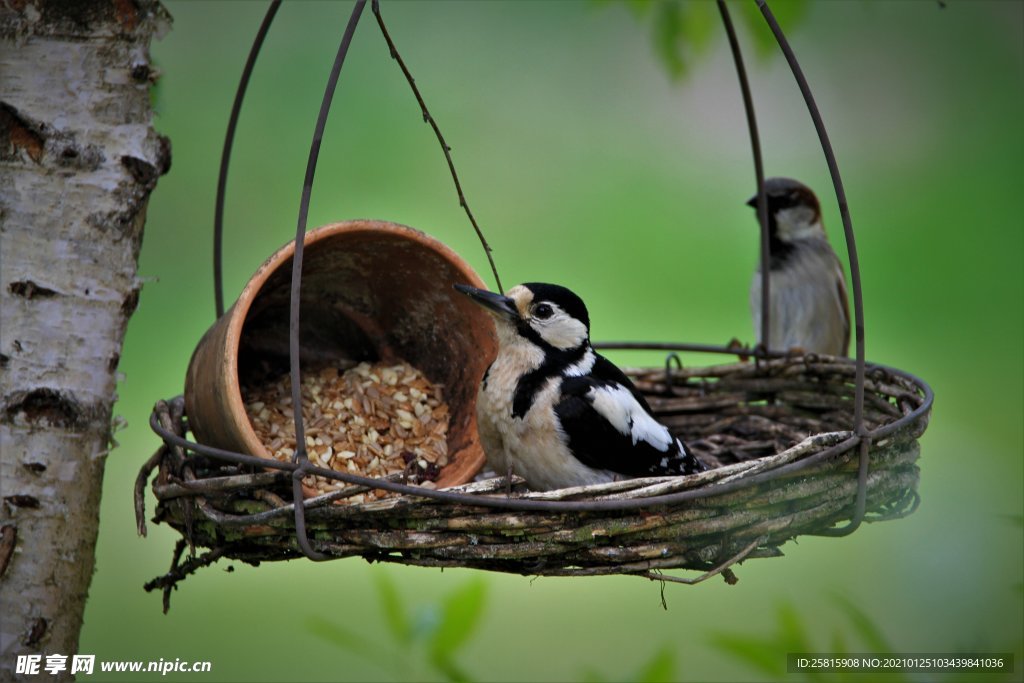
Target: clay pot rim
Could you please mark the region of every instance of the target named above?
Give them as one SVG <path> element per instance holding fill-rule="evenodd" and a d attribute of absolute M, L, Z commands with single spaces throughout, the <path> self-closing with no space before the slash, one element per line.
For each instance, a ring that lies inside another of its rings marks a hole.
<path fill-rule="evenodd" d="M 224 315 L 229 317 L 226 339 L 224 362 L 230 366 L 228 399 L 232 413 L 247 417 L 241 433 L 249 452 L 267 460 L 274 460 L 273 456 L 255 434 L 243 401 L 238 370 L 238 355 L 241 333 L 251 305 L 271 274 L 275 273 L 283 262 L 293 257 L 296 239 L 291 239 L 263 262 L 244 287 L 237 300 Z M 447 261 L 474 286 L 481 288 L 488 287 L 467 262 L 452 249 L 435 238 L 421 231 L 402 224 L 372 219 L 353 219 L 326 224 L 306 232 L 304 239 L 304 251 L 317 242 L 342 234 L 384 234 L 401 237 L 437 254 Z"/>

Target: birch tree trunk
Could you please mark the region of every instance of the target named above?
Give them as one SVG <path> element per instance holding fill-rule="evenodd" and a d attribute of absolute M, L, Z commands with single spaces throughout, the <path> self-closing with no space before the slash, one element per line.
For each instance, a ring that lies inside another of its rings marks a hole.
<path fill-rule="evenodd" d="M 55 654 L 76 654 L 83 611 L 93 569 L 102 479 L 109 446 L 117 370 L 126 324 L 138 301 L 137 262 L 149 194 L 170 163 L 169 143 L 153 131 L 150 88 L 155 75 L 148 56 L 151 39 L 170 25 L 170 17 L 157 0 L 0 0 L 0 496 L 0 680 L 17 680 L 15 666 L 18 654 Z M 66 670 L 48 680 L 70 679 L 70 656 Z"/>

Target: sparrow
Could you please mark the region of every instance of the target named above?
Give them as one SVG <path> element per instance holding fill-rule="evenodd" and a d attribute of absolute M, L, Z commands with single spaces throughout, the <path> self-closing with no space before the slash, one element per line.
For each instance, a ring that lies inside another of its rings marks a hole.
<path fill-rule="evenodd" d="M 625 478 L 692 474 L 706 467 L 654 417 L 649 404 L 623 372 L 591 347 L 589 313 L 581 298 L 565 287 L 542 283 L 525 283 L 512 288 L 504 295 L 459 284 L 454 286 L 494 316 L 499 348 L 480 385 L 476 404 L 478 431 L 490 467 L 498 474 L 521 475 L 532 490 L 545 490 L 602 483 Z"/>
<path fill-rule="evenodd" d="M 850 337 L 850 319 L 845 278 L 841 264 L 829 243 L 823 228 L 819 201 L 810 189 L 798 181 L 787 178 L 770 178 L 765 181 L 770 255 L 769 264 L 770 327 L 767 347 L 774 350 L 793 351 L 839 356 L 847 356 Z M 750 304 L 756 336 L 761 344 L 761 268 L 758 264 L 750 289 Z M 756 195 L 746 203 L 757 210 Z"/>

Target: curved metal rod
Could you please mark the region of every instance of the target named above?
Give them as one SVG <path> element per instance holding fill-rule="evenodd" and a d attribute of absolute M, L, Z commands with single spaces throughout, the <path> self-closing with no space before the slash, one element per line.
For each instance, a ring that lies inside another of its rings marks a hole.
<path fill-rule="evenodd" d="M 864 519 L 866 511 L 866 494 L 869 459 L 868 453 L 871 440 L 867 438 L 863 438 L 860 443 L 860 448 L 858 470 L 858 485 L 853 515 L 849 523 L 845 527 L 822 530 L 811 535 L 833 537 L 840 537 L 849 535 L 858 529 Z"/>
<path fill-rule="evenodd" d="M 595 342 L 591 345 L 597 350 L 649 350 L 680 351 L 732 355 L 740 357 L 757 356 L 772 358 L 783 358 L 792 354 L 782 351 L 771 351 L 767 352 L 762 349 L 739 349 L 735 347 L 705 344 L 665 342 L 643 342 L 611 341 L 609 342 Z"/>
<path fill-rule="evenodd" d="M 258 55 L 270 26 L 281 4 L 281 0 L 272 0 L 255 38 L 242 73 L 230 114 L 219 170 L 215 204 L 213 257 L 214 261 L 214 286 L 216 318 L 220 318 L 224 312 L 222 257 L 224 200 L 231 152 L 237 124 L 243 99 Z"/>
<path fill-rule="evenodd" d="M 760 231 L 761 316 L 760 344 L 766 352 L 769 348 L 770 330 L 770 243 L 768 225 L 767 200 L 764 185 L 764 176 L 762 155 L 758 129 L 753 102 L 743 58 L 730 13 L 724 0 L 717 0 L 719 11 L 725 28 L 736 69 L 743 100 L 751 143 L 757 192 L 757 214 Z"/>
<path fill-rule="evenodd" d="M 673 352 L 668 353 L 665 359 L 664 372 L 665 394 L 668 396 L 675 396 L 674 384 L 672 378 L 672 365 L 674 364 L 678 370 L 682 371 L 683 367 L 682 362 L 677 352 Z"/>
<path fill-rule="evenodd" d="M 331 557 L 312 550 L 305 533 L 304 508 L 301 504 L 302 496 L 301 473 L 308 463 L 301 406 L 300 350 L 299 339 L 301 278 L 304 243 L 312 186 L 326 122 L 342 67 L 366 0 L 359 0 L 353 8 L 334 62 L 324 93 L 313 136 L 306 169 L 297 223 L 291 279 L 289 329 L 289 354 L 292 401 L 296 440 L 296 451 L 293 457 L 300 475 L 294 480 L 293 491 L 295 506 L 295 521 L 298 540 L 303 553 L 312 560 L 325 560 Z"/>
<path fill-rule="evenodd" d="M 765 0 L 756 0 L 759 7 L 788 62 L 802 94 L 818 135 L 830 172 L 842 218 L 851 272 L 854 303 L 856 343 L 856 360 L 854 432 L 864 439 L 866 432 L 864 423 L 865 361 L 864 317 L 861 278 L 855 238 L 845 192 L 834 151 L 815 100 L 797 59 L 782 30 L 768 6 Z M 854 518 L 847 527 L 833 531 L 832 535 L 845 535 L 855 531 L 863 518 L 866 482 L 869 463 L 867 445 L 862 443 L 860 455 L 858 482 L 857 505 Z"/>
<path fill-rule="evenodd" d="M 865 363 L 864 318 L 860 271 L 855 238 L 844 188 L 835 155 L 818 108 L 802 70 L 790 45 L 765 0 L 755 0 L 788 62 L 802 94 L 818 135 L 830 172 L 842 218 L 851 272 L 855 314 L 856 354 L 857 371 L 856 380 L 854 431 L 859 434 L 864 434 L 864 367 Z"/>
<path fill-rule="evenodd" d="M 489 263 L 499 293 L 505 294 L 492 253 L 492 249 L 477 222 L 467 202 L 451 156 L 451 148 L 445 140 L 436 121 L 430 113 L 414 79 L 397 49 L 388 31 L 380 10 L 379 0 L 373 0 L 371 8 L 383 36 L 388 46 L 391 57 L 397 62 L 407 81 L 420 107 L 424 122 L 428 123 L 432 128 L 444 154 L 456 189 L 460 205 L 464 210 L 482 246 Z"/>

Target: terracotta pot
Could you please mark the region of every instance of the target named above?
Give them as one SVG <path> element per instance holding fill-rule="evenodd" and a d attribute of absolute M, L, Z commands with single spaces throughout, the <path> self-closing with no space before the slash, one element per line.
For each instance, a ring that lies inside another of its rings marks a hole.
<path fill-rule="evenodd" d="M 476 432 L 475 403 L 478 385 L 497 349 L 493 321 L 481 308 L 453 289 L 454 282 L 486 287 L 470 266 L 444 244 L 412 228 L 380 221 L 356 220 L 323 226 L 305 235 L 300 312 L 301 368 L 332 362 L 379 360 L 387 362 L 406 361 L 421 370 L 430 381 L 443 384 L 451 416 L 448 437 L 449 462 L 439 474 L 438 488 L 468 482 L 483 465 L 484 455 Z M 287 372 L 289 296 L 294 240 L 273 254 L 254 274 L 235 303 L 202 337 L 189 363 L 184 396 L 190 428 L 199 443 L 271 459 L 271 454 L 253 431 L 244 406 L 240 387 L 266 374 Z"/>

